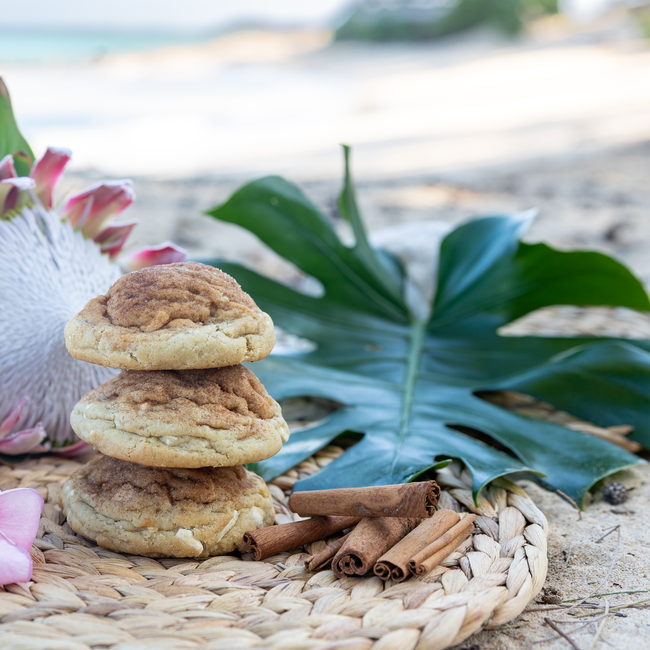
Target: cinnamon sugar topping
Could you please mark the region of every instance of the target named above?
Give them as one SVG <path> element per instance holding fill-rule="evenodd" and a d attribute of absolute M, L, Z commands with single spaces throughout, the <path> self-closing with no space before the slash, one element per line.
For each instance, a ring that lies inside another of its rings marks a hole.
<path fill-rule="evenodd" d="M 206 324 L 219 310 L 260 311 L 250 296 L 244 292 L 234 279 L 218 269 L 195 262 L 186 262 L 150 267 L 123 276 L 115 282 L 106 295 L 107 316 L 113 324 L 123 327 L 137 327 L 145 331 L 154 331 L 169 325 Z"/>

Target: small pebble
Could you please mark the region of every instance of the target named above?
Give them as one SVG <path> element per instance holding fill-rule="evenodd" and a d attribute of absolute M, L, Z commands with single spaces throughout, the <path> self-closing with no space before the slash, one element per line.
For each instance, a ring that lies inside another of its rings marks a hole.
<path fill-rule="evenodd" d="M 603 493 L 603 497 L 606 502 L 612 505 L 618 505 L 627 501 L 629 497 L 628 490 L 624 485 L 618 482 L 612 482 L 606 486 Z"/>
<path fill-rule="evenodd" d="M 562 601 L 562 592 L 556 588 L 550 586 L 543 589 L 541 597 L 539 598 L 539 602 L 546 604 L 560 604 Z"/>

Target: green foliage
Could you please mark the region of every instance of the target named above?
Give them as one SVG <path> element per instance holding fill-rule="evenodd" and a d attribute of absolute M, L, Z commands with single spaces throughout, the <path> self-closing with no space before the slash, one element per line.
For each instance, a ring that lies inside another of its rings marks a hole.
<path fill-rule="evenodd" d="M 14 116 L 9 93 L 1 77 L 0 80 L 0 159 L 9 154 L 16 154 L 20 152 L 24 155 L 16 155 L 14 159 L 17 175 L 24 176 L 28 175 L 32 163 L 34 159 L 34 155 L 29 145 L 22 135 L 19 130 Z"/>
<path fill-rule="evenodd" d="M 646 5 L 644 6 L 634 7 L 630 10 L 636 21 L 642 34 L 646 39 L 650 39 L 650 6 Z"/>
<path fill-rule="evenodd" d="M 484 25 L 489 25 L 507 34 L 517 34 L 523 27 L 525 22 L 543 15 L 557 12 L 557 0 L 458 0 L 450 9 L 439 12 L 431 11 L 409 12 L 405 6 L 401 11 L 393 8 L 380 10 L 371 13 L 359 7 L 336 32 L 336 40 L 405 41 L 429 40 L 463 31 Z"/>
<path fill-rule="evenodd" d="M 416 320 L 403 302 L 403 273 L 394 261 L 370 248 L 360 219 L 348 170 L 339 206 L 357 236 L 352 249 L 342 244 L 328 221 L 295 186 L 278 177 L 266 177 L 241 187 L 227 202 L 207 212 L 215 218 L 247 228 L 280 255 L 323 284 L 323 297 L 307 296 L 238 265 L 212 260 L 214 264 L 232 274 L 282 329 L 318 344 L 315 350 L 288 355 L 274 355 L 254 365 L 254 370 L 276 400 L 307 395 L 331 399 L 342 406 L 318 424 L 293 434 L 278 455 L 253 467 L 267 480 L 282 473 L 347 431 L 362 434 L 361 441 L 317 474 L 296 484 L 298 490 L 407 482 L 445 458 L 459 458 L 472 470 L 475 491 L 497 476 L 527 471 L 543 475 L 546 484 L 579 500 L 598 479 L 642 460 L 614 445 L 580 432 L 506 411 L 475 396 L 482 391 L 511 389 L 525 392 L 602 426 L 627 423 L 636 427 L 632 437 L 649 448 L 650 358 L 646 343 L 590 338 L 501 337 L 497 329 L 532 310 L 555 304 L 616 305 L 650 312 L 650 301 L 639 281 L 622 265 L 605 255 L 591 252 L 560 252 L 542 244 L 528 245 L 518 240 L 532 218 L 528 213 L 480 218 L 461 225 L 446 237 L 441 248 L 437 291 L 432 313 L 426 320 Z"/>

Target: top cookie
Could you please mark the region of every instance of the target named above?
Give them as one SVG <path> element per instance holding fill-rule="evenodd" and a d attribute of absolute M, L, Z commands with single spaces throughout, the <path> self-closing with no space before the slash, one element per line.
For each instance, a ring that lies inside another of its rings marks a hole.
<path fill-rule="evenodd" d="M 275 342 L 272 321 L 232 277 L 216 268 L 195 262 L 185 262 L 146 268 L 126 275 L 117 280 L 105 295 L 93 299 L 65 327 L 66 346 L 72 357 L 99 365 L 122 369 L 169 370 L 199 369 L 231 366 L 246 361 L 256 361 L 268 356 Z"/>

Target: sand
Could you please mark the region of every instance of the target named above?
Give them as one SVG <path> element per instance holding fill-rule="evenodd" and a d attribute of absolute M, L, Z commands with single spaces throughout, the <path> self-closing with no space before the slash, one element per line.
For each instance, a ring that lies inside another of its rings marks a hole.
<path fill-rule="evenodd" d="M 650 499 L 650 468 L 642 467 L 629 474 L 626 483 L 635 487 L 626 505 L 611 506 L 598 498 L 583 514 L 581 521 L 575 509 L 559 497 L 528 483 L 530 494 L 549 519 L 549 567 L 545 593 L 556 592 L 561 599 L 581 598 L 595 593 L 594 588 L 600 593 L 630 590 L 647 590 L 648 593 L 608 596 L 607 600 L 612 607 L 650 598 L 650 517 L 647 506 Z M 483 632 L 469 639 L 460 647 L 485 650 L 511 650 L 535 647 L 545 650 L 564 650 L 570 647 L 566 640 L 559 638 L 544 622 L 545 616 L 556 622 L 572 618 L 552 605 L 533 602 L 518 618 L 502 629 Z M 650 648 L 650 609 L 623 609 L 615 616 L 609 616 L 604 622 L 597 648 L 638 649 Z M 581 623 L 570 623 L 559 626 L 571 636 L 582 650 L 589 649 L 599 622 L 573 633 Z M 599 537 L 616 526 L 620 527 L 597 544 Z M 604 606 L 605 599 L 590 598 L 589 602 Z M 554 640 L 532 646 L 533 642 L 547 638 Z M 574 609 L 573 614 L 591 611 L 587 609 Z"/>

